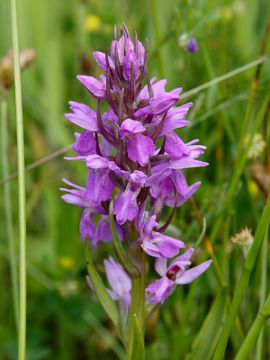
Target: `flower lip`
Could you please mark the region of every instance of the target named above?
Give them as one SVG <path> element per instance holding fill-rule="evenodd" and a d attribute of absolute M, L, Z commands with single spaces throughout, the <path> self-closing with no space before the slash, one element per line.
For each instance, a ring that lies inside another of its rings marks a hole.
<path fill-rule="evenodd" d="M 166 274 L 167 278 L 173 281 L 177 280 L 176 279 L 176 276 L 180 269 L 181 268 L 177 265 L 175 265 L 170 269 L 168 270 Z"/>

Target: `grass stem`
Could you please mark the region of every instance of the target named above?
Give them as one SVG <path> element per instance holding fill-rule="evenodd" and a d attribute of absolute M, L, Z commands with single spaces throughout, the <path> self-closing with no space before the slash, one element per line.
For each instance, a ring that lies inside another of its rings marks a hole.
<path fill-rule="evenodd" d="M 261 251 L 261 264 L 260 295 L 260 307 L 262 307 L 264 303 L 266 297 L 267 287 L 267 269 L 268 249 L 268 233 L 269 227 L 267 228 L 265 236 Z M 263 358 L 263 347 L 264 331 L 262 330 L 259 336 L 256 351 L 256 360 L 264 359 Z"/>
<path fill-rule="evenodd" d="M 25 174 L 24 151 L 23 119 L 22 99 L 21 82 L 19 51 L 19 44 L 17 22 L 17 17 L 16 0 L 11 0 L 11 13 L 12 35 L 14 66 L 15 92 L 16 115 L 17 133 L 17 145 L 18 167 L 18 186 L 19 192 L 18 196 L 19 204 L 19 226 L 20 248 L 20 265 L 19 288 L 19 327 L 18 350 L 18 360 L 25 360 L 26 356 L 26 228 L 25 205 Z"/>

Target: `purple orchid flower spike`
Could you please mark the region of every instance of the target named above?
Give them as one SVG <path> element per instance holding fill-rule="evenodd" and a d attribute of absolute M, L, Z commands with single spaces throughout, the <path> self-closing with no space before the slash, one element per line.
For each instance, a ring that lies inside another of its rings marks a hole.
<path fill-rule="evenodd" d="M 192 257 L 194 250 L 191 248 L 186 251 L 183 255 L 181 255 L 174 260 L 172 262 L 168 267 L 167 264 L 167 259 L 163 258 L 157 258 L 155 264 L 155 268 L 157 272 L 161 277 L 161 279 L 155 281 L 146 288 L 146 292 L 149 293 L 151 298 L 150 301 L 152 304 L 163 303 L 169 296 L 173 291 L 177 285 L 182 285 L 191 283 L 193 281 L 209 268 L 213 260 L 209 260 L 197 266 L 187 270 L 185 269 L 191 265 L 190 257 Z"/>
<path fill-rule="evenodd" d="M 77 78 L 96 103 L 94 110 L 87 105 L 70 101 L 70 112 L 65 115 L 67 119 L 80 128 L 81 132 L 76 132 L 73 150 L 77 155 L 66 159 L 84 163 L 87 174 L 84 188 L 64 180 L 67 187 L 60 189 L 66 193 L 62 197 L 65 202 L 78 206 L 82 209 L 80 224 L 80 237 L 84 242 L 87 254 L 89 243 L 94 249 L 112 242 L 121 266 L 111 258 L 103 260 L 110 289 L 105 289 L 100 277 L 92 276 L 93 286 L 99 289 L 97 293 L 105 310 L 116 326 L 119 322 L 118 314 L 112 316 L 115 306 L 108 296 L 119 303 L 121 322 L 124 326 L 119 333 L 128 332 L 128 349 L 132 341 L 132 331 L 127 331 L 128 310 L 131 303 L 138 308 L 138 323 L 144 333 L 145 277 L 147 268 L 144 260 L 148 256 L 155 258 L 155 267 L 161 278 L 148 286 L 145 292 L 152 304 L 163 303 L 177 285 L 188 284 L 210 267 L 211 261 L 207 261 L 190 269 L 192 249 L 179 256 L 179 252 L 188 246 L 182 241 L 164 234 L 173 218 L 176 209 L 190 199 L 201 185 L 200 180 L 190 185 L 184 169 L 203 167 L 209 165 L 199 159 L 207 147 L 200 145 L 198 139 L 184 142 L 178 134 L 190 122 L 185 119 L 193 103 L 177 105 L 182 89 L 178 88 L 171 90 L 166 89 L 168 80 L 150 79 L 147 71 L 148 51 L 138 39 L 135 33 L 133 42 L 127 29 L 124 25 L 120 37 L 116 34 L 107 52 L 95 51 L 93 57 L 103 73 L 99 79 L 86 75 L 78 75 Z M 164 219 L 164 207 L 169 207 L 169 216 Z M 137 288 L 131 289 L 134 283 L 141 283 Z M 131 302 L 131 293 L 137 298 Z M 88 268 L 89 274 L 94 267 Z M 91 254 L 87 259 L 91 262 Z M 167 266 L 168 258 L 171 262 Z"/>

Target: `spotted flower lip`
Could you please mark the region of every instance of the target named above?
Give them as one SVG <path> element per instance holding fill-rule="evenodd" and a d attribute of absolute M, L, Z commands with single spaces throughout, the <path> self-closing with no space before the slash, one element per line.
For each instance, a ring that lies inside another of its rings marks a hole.
<path fill-rule="evenodd" d="M 208 269 L 212 262 L 212 260 L 207 261 L 187 270 L 185 269 L 191 265 L 190 257 L 191 258 L 195 249 L 189 249 L 183 254 L 173 260 L 169 266 L 167 266 L 167 259 L 161 258 L 156 259 L 155 264 L 155 268 L 157 273 L 162 277 L 152 283 L 146 288 L 146 292 L 150 294 L 152 304 L 163 303 L 167 298 L 173 291 L 176 285 L 182 285 L 191 283 L 193 281 Z"/>

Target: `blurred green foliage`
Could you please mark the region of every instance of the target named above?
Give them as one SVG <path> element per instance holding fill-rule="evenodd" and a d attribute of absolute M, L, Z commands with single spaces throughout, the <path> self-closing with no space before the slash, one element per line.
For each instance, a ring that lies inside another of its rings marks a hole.
<path fill-rule="evenodd" d="M 76 80 L 76 74 L 98 75 L 98 69 L 91 56 L 93 50 L 105 51 L 112 39 L 114 23 L 119 29 L 124 21 L 132 34 L 135 29 L 141 40 L 149 39 L 149 71 L 151 76 L 166 77 L 168 90 L 180 86 L 186 91 L 251 61 L 258 58 L 265 25 L 270 9 L 268 0 L 217 0 L 166 0 L 139 1 L 123 0 L 67 0 L 18 0 L 18 13 L 20 49 L 33 48 L 36 52 L 36 61 L 23 75 L 23 95 L 25 130 L 26 163 L 29 164 L 72 143 L 75 129 L 63 117 L 70 99 L 92 104 L 88 94 Z M 80 210 L 61 202 L 59 190 L 63 176 L 82 184 L 86 170 L 78 164 L 67 163 L 59 157 L 28 172 L 26 177 L 27 191 L 28 326 L 27 334 L 28 360 L 55 359 L 115 359 L 123 355 L 111 325 L 85 281 L 86 269 L 78 231 Z M 191 245 L 195 243 L 200 233 L 200 222 L 204 216 L 207 221 L 206 235 L 210 235 L 221 213 L 237 159 L 244 115 L 246 110 L 255 68 L 207 89 L 193 97 L 194 105 L 189 116 L 193 126 L 179 132 L 184 139 L 197 138 L 208 147 L 203 160 L 210 162 L 209 167 L 188 172 L 189 182 L 201 180 L 203 184 L 194 199 L 178 210 L 169 231 Z M 209 323 L 219 331 L 217 321 L 222 321 L 228 301 L 219 295 L 221 286 L 213 268 L 190 286 L 179 288 L 160 310 L 149 319 L 146 339 L 147 359 L 179 359 L 187 355 L 213 303 Z M 230 237 L 246 226 L 255 231 L 266 199 L 261 184 L 252 179 L 249 166 L 255 161 L 249 160 L 238 180 L 234 195 L 222 216 L 221 226 L 214 237 L 212 247 L 224 279 L 229 285 L 229 294 L 235 288 L 244 258 L 241 251 L 230 242 Z M 0 359 L 16 359 L 16 328 L 14 320 L 2 191 L 0 187 Z M 260 301 L 261 263 L 259 259 L 254 271 L 231 336 L 226 358 L 233 358 L 258 310 Z M 9 157 L 11 172 L 16 171 L 16 133 L 14 99 L 14 91 L 12 87 L 8 95 Z M 270 65 L 268 57 L 264 63 L 250 117 L 247 132 L 270 88 Z M 0 59 L 11 47 L 9 0 L 1 0 L 0 5 Z M 269 113 L 258 130 L 267 145 L 256 161 L 266 168 L 263 177 L 269 176 Z M 197 38 L 199 49 L 197 53 L 187 53 L 181 43 L 184 34 Z M 16 237 L 18 232 L 17 181 L 12 179 L 13 220 Z M 103 244 L 97 252 L 95 260 L 99 271 L 103 276 L 102 258 L 112 252 L 112 246 Z M 211 250 L 208 242 L 202 242 L 197 254 L 198 261 L 208 257 Z M 267 331 L 264 343 L 264 358 L 270 358 L 269 331 Z M 269 43 L 266 51 L 269 55 Z"/>

